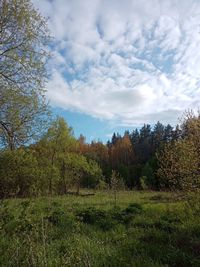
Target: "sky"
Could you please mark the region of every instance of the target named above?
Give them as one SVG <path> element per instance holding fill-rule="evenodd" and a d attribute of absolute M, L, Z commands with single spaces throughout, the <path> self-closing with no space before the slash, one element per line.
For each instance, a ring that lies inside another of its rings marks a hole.
<path fill-rule="evenodd" d="M 48 24 L 53 40 L 50 48 L 52 56 L 48 66 L 50 75 L 47 85 L 47 96 L 49 100 L 54 114 L 63 116 L 74 130 L 76 136 L 83 134 L 89 143 L 92 139 L 106 141 L 111 137 L 113 132 L 123 133 L 126 128 L 130 130 L 141 127 L 145 122 L 153 125 L 158 121 L 175 125 L 185 110 L 199 108 L 200 100 L 200 0 L 67 0 L 31 0 L 43 16 L 48 17 Z"/>

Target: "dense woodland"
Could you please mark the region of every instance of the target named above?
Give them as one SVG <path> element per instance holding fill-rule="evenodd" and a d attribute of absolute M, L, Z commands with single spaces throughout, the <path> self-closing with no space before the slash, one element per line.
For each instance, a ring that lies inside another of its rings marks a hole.
<path fill-rule="evenodd" d="M 131 132 L 126 131 L 123 136 L 114 133 L 111 141 L 106 144 L 94 141 L 90 144 L 85 142 L 85 137 L 81 135 L 77 140 L 73 134 L 73 129 L 69 127 L 63 118 L 53 118 L 49 111 L 49 107 L 45 98 L 45 86 L 48 76 L 48 60 L 50 56 L 48 49 L 51 39 L 48 30 L 46 20 L 37 12 L 29 0 L 7 1 L 0 0 L 0 32 L 1 36 L 0 49 L 0 198 L 34 196 L 58 194 L 65 194 L 71 190 L 75 190 L 78 195 L 81 187 L 107 189 L 118 186 L 129 189 L 180 190 L 197 190 L 200 186 L 200 115 L 190 111 L 185 113 L 181 123 L 175 127 L 158 122 L 154 125 L 144 124 L 144 126 Z"/>
<path fill-rule="evenodd" d="M 78 195 L 80 188 L 90 188 L 107 189 L 112 188 L 112 180 L 113 174 L 120 182 L 121 188 L 134 189 L 175 190 L 197 190 L 200 186 L 200 176 L 199 163 L 200 141 L 199 137 L 200 129 L 200 119 L 192 113 L 187 113 L 187 117 L 180 127 L 177 125 L 175 129 L 169 125 L 165 126 L 159 122 L 152 129 L 150 125 L 145 125 L 139 130 L 137 129 L 132 132 L 126 131 L 123 136 L 114 133 L 112 139 L 105 144 L 93 141 L 89 144 L 85 142 L 84 136 L 80 136 L 78 140 L 74 137 L 72 129 L 67 124 L 63 118 L 58 118 L 51 122 L 51 125 L 38 142 L 33 143 L 29 145 L 17 146 L 15 149 L 5 148 L 1 150 L 0 158 L 1 198 L 17 196 L 20 197 L 35 196 L 51 194 L 65 194 L 70 190 L 75 190 Z"/>

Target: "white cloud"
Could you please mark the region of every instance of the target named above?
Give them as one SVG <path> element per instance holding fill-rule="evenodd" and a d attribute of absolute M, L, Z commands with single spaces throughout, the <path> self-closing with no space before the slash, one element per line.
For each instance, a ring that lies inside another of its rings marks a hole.
<path fill-rule="evenodd" d="M 121 125 L 134 125 L 146 122 L 153 123 L 158 120 L 172 123 L 187 108 L 197 108 L 200 103 L 200 55 L 199 51 L 200 43 L 200 1 L 194 0 L 143 0 L 139 1 L 135 0 L 51 0 L 33 0 L 34 4 L 39 8 L 42 14 L 49 17 L 49 26 L 55 38 L 53 57 L 50 64 L 51 77 L 47 86 L 49 98 L 52 104 L 66 109 L 78 111 L 102 119 L 112 120 Z"/>

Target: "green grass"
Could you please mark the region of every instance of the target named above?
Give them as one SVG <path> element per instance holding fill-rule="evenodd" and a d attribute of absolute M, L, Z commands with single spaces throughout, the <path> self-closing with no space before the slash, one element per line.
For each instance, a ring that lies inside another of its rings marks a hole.
<path fill-rule="evenodd" d="M 67 196 L 44 197 L 35 199 L 9 199 L 1 202 L 0 266 L 26 267 L 31 266 L 39 267 L 44 266 L 122 266 L 148 266 L 200 266 L 200 200 L 196 197 L 188 200 L 179 194 L 152 192 L 128 191 L 117 193 L 117 207 L 115 207 L 114 195 L 107 192 L 98 192 L 93 196 L 84 197 L 71 195 Z"/>

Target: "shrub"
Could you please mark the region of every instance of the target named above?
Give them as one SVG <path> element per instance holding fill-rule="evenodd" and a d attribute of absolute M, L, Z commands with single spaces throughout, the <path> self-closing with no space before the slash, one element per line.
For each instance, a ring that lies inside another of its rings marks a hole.
<path fill-rule="evenodd" d="M 32 195 L 34 191 L 34 188 L 40 188 L 40 171 L 38 168 L 37 160 L 31 153 L 22 149 L 19 149 L 14 151 L 7 151 L 1 152 L 0 157 L 0 197 L 3 198 L 14 196 L 24 197 Z"/>
<path fill-rule="evenodd" d="M 147 181 L 147 177 L 146 176 L 142 176 L 142 178 L 141 176 L 139 180 L 140 182 L 140 189 L 144 190 L 148 189 Z"/>
<path fill-rule="evenodd" d="M 112 228 L 116 223 L 112 218 L 108 211 L 100 210 L 97 209 L 92 207 L 90 207 L 78 212 L 77 215 L 80 221 L 81 221 L 88 224 L 94 225 L 102 229 L 103 230 L 108 230 Z"/>

